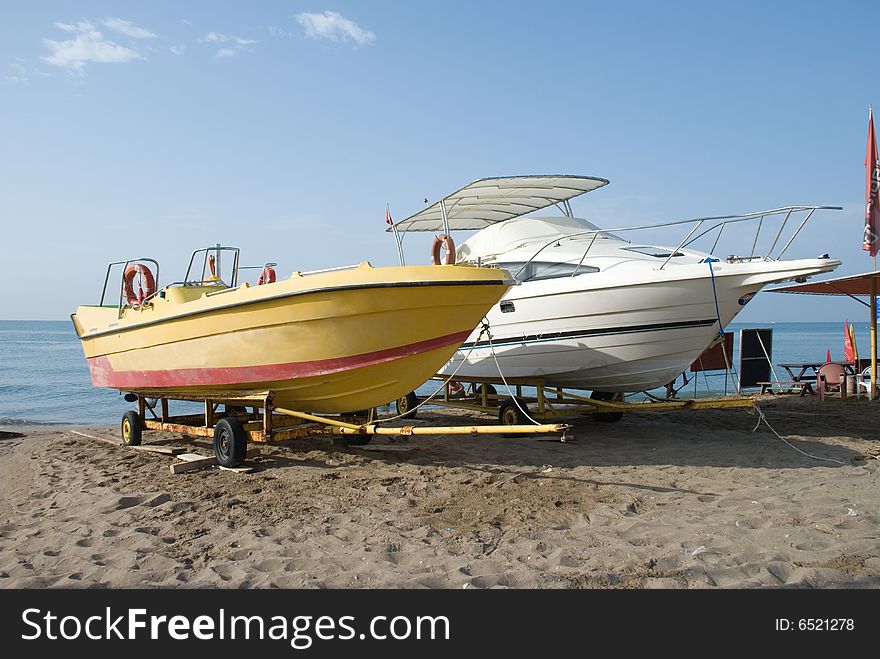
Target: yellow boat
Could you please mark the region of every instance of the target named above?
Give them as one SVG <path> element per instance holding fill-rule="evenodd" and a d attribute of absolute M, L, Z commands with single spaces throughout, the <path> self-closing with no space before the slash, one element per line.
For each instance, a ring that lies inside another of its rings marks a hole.
<path fill-rule="evenodd" d="M 276 281 L 272 263 L 263 267 L 259 286 L 239 282 L 239 249 L 219 246 L 194 251 L 184 280 L 158 288 L 158 263 L 151 259 L 137 259 L 109 264 L 100 305 L 81 305 L 71 317 L 85 353 L 94 386 L 139 392 L 273 390 L 275 405 L 319 413 L 345 413 L 371 408 L 402 397 L 439 371 L 493 305 L 497 303 L 513 282 L 506 271 L 494 268 L 462 266 L 411 266 L 373 268 L 369 263 L 315 272 L 294 272 L 290 278 Z M 104 305 L 112 272 L 122 266 L 119 303 Z M 221 258 L 229 267 L 223 273 Z"/>

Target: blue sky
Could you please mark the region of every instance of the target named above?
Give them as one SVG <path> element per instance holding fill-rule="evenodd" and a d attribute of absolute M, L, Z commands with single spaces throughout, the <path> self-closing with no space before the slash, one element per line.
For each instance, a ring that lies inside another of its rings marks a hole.
<path fill-rule="evenodd" d="M 846 211 L 813 219 L 795 257 L 828 253 L 844 260 L 840 275 L 869 270 L 873 262 L 861 249 L 867 104 L 880 100 L 877 73 L 878 3 L 734 2 L 444 2 L 53 2 L 5 4 L 0 13 L 0 211 L 5 247 L 0 264 L 0 318 L 62 319 L 80 303 L 96 303 L 107 261 L 149 255 L 162 261 L 164 281 L 182 276 L 191 249 L 217 242 L 241 246 L 246 263 L 278 262 L 282 273 L 370 260 L 376 265 L 394 265 L 397 253 L 383 222 L 386 202 L 398 220 L 477 177 L 532 173 L 569 173 L 608 177 L 612 184 L 573 202 L 575 213 L 608 228 L 798 204 L 840 204 Z M 739 321 L 863 319 L 864 311 L 852 301 L 764 294 L 753 300 Z M 407 241 L 409 263 L 428 262 L 428 236 Z"/>

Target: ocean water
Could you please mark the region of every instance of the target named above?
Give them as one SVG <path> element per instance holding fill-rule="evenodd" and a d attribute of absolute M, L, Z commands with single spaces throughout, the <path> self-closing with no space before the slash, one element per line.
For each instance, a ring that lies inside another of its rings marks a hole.
<path fill-rule="evenodd" d="M 132 408 L 115 390 L 93 388 L 79 341 L 69 321 L 0 321 L 0 426 L 12 426 L 46 424 L 117 424 L 125 410 Z M 727 327 L 726 331 L 734 331 L 734 363 L 738 364 L 739 328 L 772 328 L 772 360 L 775 365 L 781 362 L 822 361 L 830 348 L 833 360 L 843 360 L 844 323 L 785 323 L 734 323 Z M 724 392 L 726 379 L 722 374 L 696 378 L 697 395 Z M 869 322 L 855 323 L 857 343 L 862 358 L 870 357 L 870 331 Z M 689 395 L 695 392 L 692 381 L 681 393 Z M 433 390 L 432 385 L 425 385 L 418 393 L 428 393 Z M 780 378 L 787 379 L 783 370 L 777 368 Z M 733 391 L 733 383 L 727 382 L 727 391 Z"/>

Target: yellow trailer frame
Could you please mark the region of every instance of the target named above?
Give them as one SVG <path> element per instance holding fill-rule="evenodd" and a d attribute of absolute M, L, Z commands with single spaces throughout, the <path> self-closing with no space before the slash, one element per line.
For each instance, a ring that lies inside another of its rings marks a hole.
<path fill-rule="evenodd" d="M 187 437 L 214 438 L 214 449 L 219 464 L 230 466 L 243 460 L 247 449 L 240 448 L 238 456 L 224 454 L 218 447 L 218 423 L 224 419 L 234 419 L 234 441 L 246 443 L 279 442 L 326 434 L 354 436 L 348 441 L 353 444 L 367 444 L 373 435 L 394 435 L 398 436 L 431 435 L 535 434 L 564 433 L 571 426 L 560 423 L 534 425 L 522 424 L 513 425 L 421 426 L 385 426 L 383 420 L 375 418 L 375 409 L 359 415 L 341 415 L 332 418 L 273 406 L 273 391 L 215 391 L 183 392 L 171 390 L 143 390 L 128 392 L 126 399 L 137 403 L 137 413 L 129 412 L 122 418 L 122 440 L 129 445 L 139 443 L 142 429 L 179 433 Z M 199 414 L 170 415 L 169 401 L 185 401 L 203 404 L 203 412 Z M 226 409 L 220 412 L 221 404 Z"/>
<path fill-rule="evenodd" d="M 755 406 L 756 396 L 734 396 L 624 402 L 622 394 L 617 394 L 610 400 L 590 397 L 569 388 L 547 385 L 542 378 L 507 378 L 506 382 L 498 378 L 486 378 L 470 377 L 448 381 L 448 376 L 436 375 L 430 380 L 444 382 L 442 393 L 431 399 L 430 404 L 444 407 L 490 413 L 498 411 L 512 397 L 498 392 L 503 388 L 509 388 L 520 402 L 528 406 L 528 413 L 533 419 L 543 421 L 586 414 L 612 416 L 607 420 L 617 420 L 622 413 L 698 409 L 747 408 Z M 420 397 L 410 393 L 409 407 L 425 401 L 426 397 Z M 535 388 L 535 396 L 528 396 L 523 393 L 523 387 Z M 490 391 L 489 387 L 499 387 L 497 391 Z M 402 399 L 397 403 L 400 410 Z"/>

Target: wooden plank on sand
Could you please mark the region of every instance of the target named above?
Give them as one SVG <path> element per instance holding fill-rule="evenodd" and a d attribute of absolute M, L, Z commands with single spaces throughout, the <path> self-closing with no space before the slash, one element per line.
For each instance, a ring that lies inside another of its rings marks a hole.
<path fill-rule="evenodd" d="M 230 467 L 219 466 L 222 471 L 230 471 L 236 473 L 241 473 L 246 474 L 251 473 L 256 469 L 252 466 Z"/>
<path fill-rule="evenodd" d="M 149 445 L 138 445 L 129 447 L 136 450 L 175 456 L 179 454 L 184 453 L 186 449 L 179 447 L 173 447 Z"/>
<path fill-rule="evenodd" d="M 170 464 L 170 469 L 173 474 L 183 473 L 189 471 L 201 469 L 216 464 L 216 458 L 213 456 L 206 457 L 195 454 L 183 454 L 176 456 L 184 461 Z"/>

